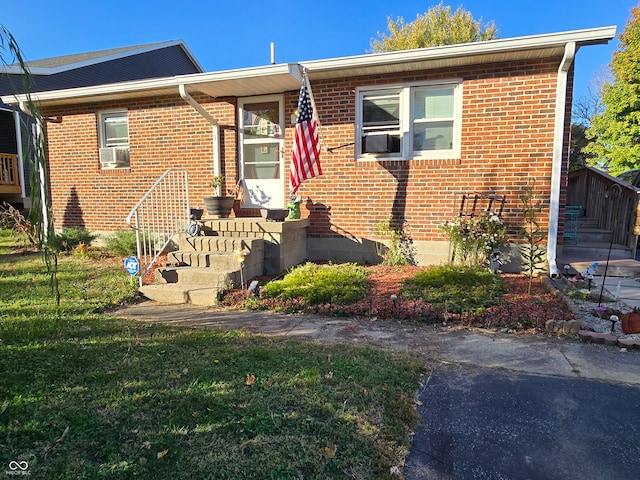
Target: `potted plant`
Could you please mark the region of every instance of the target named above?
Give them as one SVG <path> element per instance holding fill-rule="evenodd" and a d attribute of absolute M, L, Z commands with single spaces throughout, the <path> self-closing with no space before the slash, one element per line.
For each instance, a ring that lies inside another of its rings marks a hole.
<path fill-rule="evenodd" d="M 223 196 L 221 192 L 225 177 L 222 175 L 218 175 L 212 179 L 209 185 L 214 191 L 214 195 L 204 197 L 203 199 L 208 215 L 220 217 L 224 218 L 228 217 L 233 207 L 235 196 Z"/>

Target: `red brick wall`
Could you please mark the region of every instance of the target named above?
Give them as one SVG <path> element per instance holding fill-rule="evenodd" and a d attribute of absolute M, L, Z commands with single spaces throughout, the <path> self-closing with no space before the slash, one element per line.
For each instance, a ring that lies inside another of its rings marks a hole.
<path fill-rule="evenodd" d="M 62 123 L 48 123 L 49 155 L 52 203 L 56 228 L 80 225 L 90 230 L 114 231 L 126 227 L 124 220 L 131 209 L 140 198 L 167 169 L 173 167 L 187 167 L 189 172 L 190 201 L 193 206 L 202 205 L 202 197 L 213 191 L 207 186 L 213 175 L 212 125 L 177 95 L 165 97 L 110 104 L 97 104 L 51 109 L 47 110 L 46 115 L 62 116 Z M 127 107 L 129 120 L 130 152 L 130 169 L 101 170 L 98 152 L 97 111 Z M 220 123 L 221 157 L 225 159 L 226 191 L 234 186 L 237 173 L 236 156 L 235 99 L 210 104 L 206 106 Z M 196 97 L 199 102 L 211 101 L 210 97 Z"/>
<path fill-rule="evenodd" d="M 544 204 L 548 204 L 552 160 L 556 81 L 559 58 L 506 64 L 482 65 L 385 77 L 344 78 L 311 82 L 322 127 L 321 134 L 326 145 L 335 150 L 321 153 L 323 176 L 303 183 L 298 192 L 307 200 L 301 211 L 313 221 L 308 234 L 318 237 L 354 237 L 377 238 L 376 225 L 391 214 L 408 222 L 414 240 L 442 240 L 437 227 L 444 220 L 457 215 L 462 193 L 477 191 L 507 195 L 504 218 L 514 234 L 521 220 L 519 196 L 533 177 Z M 124 220 L 129 210 L 160 175 L 170 166 L 189 168 L 191 203 L 196 206 L 209 191 L 206 185 L 213 174 L 212 128 L 203 117 L 177 95 L 110 104 L 99 104 L 47 109 L 46 115 L 64 117 L 62 122 L 48 124 L 51 190 L 57 228 L 80 224 L 91 230 L 116 230 L 124 227 Z M 356 161 L 354 155 L 355 87 L 423 81 L 456 79 L 462 79 L 463 99 L 461 159 L 423 159 L 404 161 Z M 122 170 L 100 170 L 96 117 L 98 110 L 127 107 L 129 114 L 131 168 Z M 236 99 L 214 100 L 204 95 L 196 98 L 220 123 L 227 189 L 233 186 L 237 177 Z M 289 118 L 296 106 L 298 91 L 285 94 L 285 118 Z M 292 125 L 286 124 L 287 174 L 293 135 Z M 548 214 L 546 210 L 539 218 L 545 230 Z"/>
<path fill-rule="evenodd" d="M 320 117 L 322 131 L 329 148 L 353 142 L 354 128 L 355 88 L 361 86 L 458 78 L 463 78 L 462 148 L 460 160 L 421 159 L 406 161 L 358 161 L 354 159 L 354 145 L 349 145 L 321 155 L 324 177 L 306 181 L 299 189 L 300 194 L 311 199 L 306 209 L 313 222 L 310 232 L 313 236 L 333 237 L 337 236 L 376 237 L 376 225 L 390 215 L 407 221 L 414 240 L 443 240 L 437 229 L 441 222 L 458 214 L 462 194 L 475 191 L 507 195 L 504 217 L 512 233 L 516 233 L 522 218 L 520 196 L 533 177 L 542 202 L 548 207 L 552 163 L 556 84 L 558 60 L 539 60 L 513 64 L 469 67 L 463 71 L 452 69 L 371 80 L 366 78 L 344 79 L 313 83 L 312 87 Z M 548 209 L 539 216 L 542 228 L 547 229 Z"/>

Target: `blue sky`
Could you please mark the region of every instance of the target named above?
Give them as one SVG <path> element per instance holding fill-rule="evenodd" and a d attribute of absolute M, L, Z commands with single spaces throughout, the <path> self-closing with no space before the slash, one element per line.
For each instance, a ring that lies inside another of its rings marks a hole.
<path fill-rule="evenodd" d="M 370 51 L 370 40 L 386 30 L 387 17 L 403 17 L 408 23 L 438 1 L 390 0 L 322 0 L 317 2 L 284 0 L 234 2 L 227 0 L 184 0 L 180 1 L 112 0 L 105 2 L 81 0 L 31 0 L 22 8 L 4 9 L 0 21 L 16 38 L 26 58 L 32 60 L 68 54 L 182 38 L 206 71 L 214 71 L 263 65 L 270 63 L 270 43 L 275 42 L 276 63 L 292 62 L 363 54 Z M 467 0 L 459 2 L 443 2 L 454 9 L 461 6 L 485 22 L 493 20 L 498 28 L 499 38 L 506 38 L 613 25 L 621 32 L 630 16 L 630 9 L 638 4 L 639 0 Z M 609 45 L 585 47 L 579 51 L 576 60 L 576 97 L 583 95 L 594 74 L 608 64 L 619 40 L 615 39 Z"/>

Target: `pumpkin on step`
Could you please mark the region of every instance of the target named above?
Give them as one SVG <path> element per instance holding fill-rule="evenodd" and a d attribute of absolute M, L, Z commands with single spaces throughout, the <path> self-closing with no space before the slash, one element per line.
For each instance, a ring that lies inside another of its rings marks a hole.
<path fill-rule="evenodd" d="M 633 312 L 629 312 L 622 316 L 621 323 L 622 330 L 624 334 L 629 334 L 640 333 L 640 311 L 638 311 L 636 307 Z"/>

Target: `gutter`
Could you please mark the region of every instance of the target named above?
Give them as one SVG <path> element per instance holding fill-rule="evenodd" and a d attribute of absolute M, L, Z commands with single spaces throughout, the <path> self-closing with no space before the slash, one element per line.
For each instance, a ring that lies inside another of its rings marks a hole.
<path fill-rule="evenodd" d="M 188 103 L 212 125 L 213 129 L 213 164 L 214 168 L 213 175 L 217 176 L 221 175 L 220 143 L 219 137 L 220 131 L 218 121 L 197 102 L 188 92 L 185 84 L 179 84 L 179 93 L 182 99 Z"/>
<path fill-rule="evenodd" d="M 549 275 L 553 278 L 558 277 L 558 269 L 556 261 L 558 237 L 562 164 L 563 160 L 564 128 L 566 117 L 566 100 L 568 73 L 573 63 L 577 49 L 576 42 L 570 42 L 565 45 L 564 55 L 558 69 L 556 96 L 555 119 L 550 198 L 549 211 L 549 226 L 547 250 L 547 259 L 549 267 Z"/>

